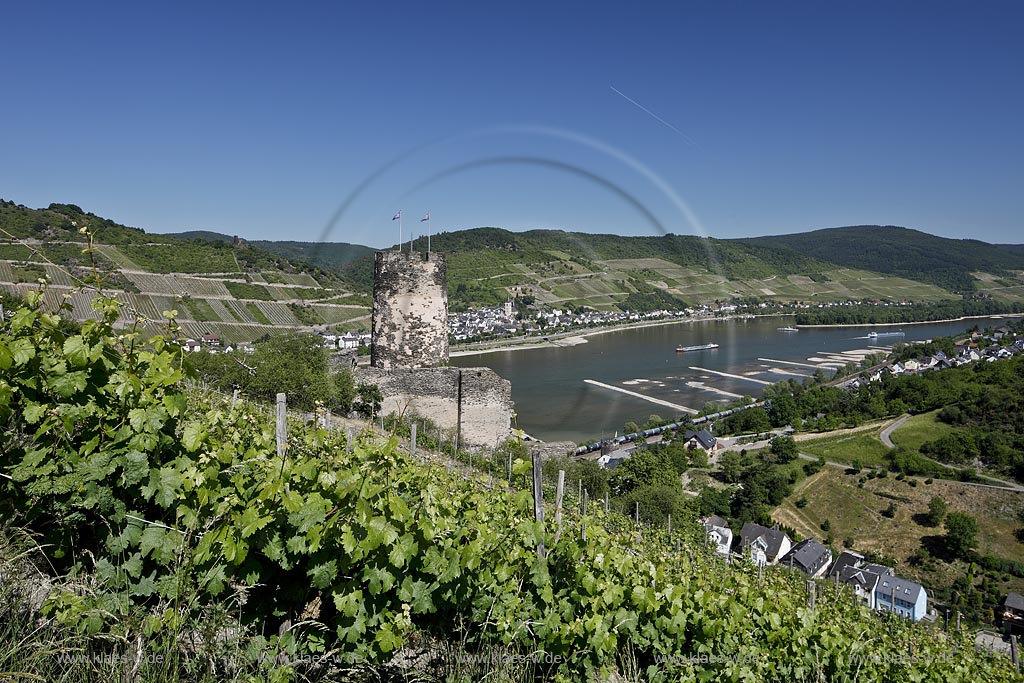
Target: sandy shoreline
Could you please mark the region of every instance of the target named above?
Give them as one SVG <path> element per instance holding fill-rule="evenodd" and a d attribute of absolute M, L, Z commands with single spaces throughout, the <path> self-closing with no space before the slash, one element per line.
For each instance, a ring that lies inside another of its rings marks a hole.
<path fill-rule="evenodd" d="M 880 327 L 897 327 L 907 325 L 920 325 L 962 321 L 980 319 L 1001 319 L 1020 318 L 1022 314 L 1007 313 L 1009 314 L 994 314 L 988 315 L 966 316 L 955 318 L 908 322 L 880 323 L 855 323 L 833 324 L 798 324 L 797 327 L 810 329 L 815 328 Z"/>

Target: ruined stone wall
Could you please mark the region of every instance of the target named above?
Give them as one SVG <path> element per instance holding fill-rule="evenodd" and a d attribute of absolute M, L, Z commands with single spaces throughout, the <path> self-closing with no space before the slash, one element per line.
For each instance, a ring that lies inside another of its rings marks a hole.
<path fill-rule="evenodd" d="M 395 251 L 376 252 L 375 261 L 372 314 L 371 366 L 378 368 L 427 368 L 442 365 L 448 361 L 448 335 L 446 261 L 444 255 L 439 253 L 424 254 Z"/>
<path fill-rule="evenodd" d="M 412 369 L 398 368 L 385 369 L 372 367 L 357 369 L 357 381 L 374 383 L 379 386 L 384 397 L 382 411 L 386 414 L 392 413 L 425 417 L 447 430 L 456 430 L 460 435 L 460 443 L 469 446 L 494 447 L 510 437 L 513 407 L 510 382 L 502 378 L 489 368 L 462 368 L 448 367 Z"/>

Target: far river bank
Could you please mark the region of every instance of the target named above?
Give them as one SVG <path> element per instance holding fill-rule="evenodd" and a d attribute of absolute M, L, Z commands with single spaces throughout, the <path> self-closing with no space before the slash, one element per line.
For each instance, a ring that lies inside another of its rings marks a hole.
<path fill-rule="evenodd" d="M 498 339 L 455 346 L 450 350 L 449 357 L 460 357 L 518 350 L 561 348 L 587 343 L 587 338 L 609 333 L 669 325 L 721 321 L 780 318 L 795 318 L 794 313 L 774 313 L 770 314 L 749 314 L 734 316 L 667 319 L 626 323 L 600 327 L 562 331 L 539 337 L 521 337 Z M 993 314 L 936 320 L 893 323 L 797 324 L 797 329 L 828 329 L 892 327 L 928 325 L 985 319 L 1010 319 L 1021 317 L 1021 314 Z"/>

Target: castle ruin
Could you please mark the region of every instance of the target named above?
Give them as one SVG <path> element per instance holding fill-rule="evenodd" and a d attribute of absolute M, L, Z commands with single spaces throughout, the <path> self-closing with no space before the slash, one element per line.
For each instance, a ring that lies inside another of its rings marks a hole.
<path fill-rule="evenodd" d="M 443 254 L 434 252 L 425 255 L 400 251 L 382 251 L 375 254 L 372 314 L 371 366 L 378 368 L 425 368 L 445 365 L 448 361 L 448 333 L 446 260 Z"/>
<path fill-rule="evenodd" d="M 462 368 L 448 366 L 447 270 L 444 254 L 433 252 L 425 254 L 383 250 L 375 254 L 372 319 L 371 367 L 359 370 L 360 380 L 377 384 L 384 398 L 381 410 L 385 413 L 426 417 L 444 429 L 455 432 L 458 443 L 467 446 L 494 447 L 510 437 L 512 412 L 511 383 L 486 367 Z"/>

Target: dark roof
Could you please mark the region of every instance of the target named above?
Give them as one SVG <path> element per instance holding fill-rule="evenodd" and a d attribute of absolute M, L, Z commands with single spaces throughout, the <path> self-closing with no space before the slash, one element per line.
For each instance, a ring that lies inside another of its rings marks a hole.
<path fill-rule="evenodd" d="M 858 567 L 866 560 L 863 556 L 857 553 L 850 551 L 843 551 L 836 559 L 828 575 L 830 578 L 840 573 L 847 567 Z"/>
<path fill-rule="evenodd" d="M 1019 611 L 1024 611 L 1024 596 L 1016 593 L 1009 593 L 1004 602 L 1004 606 L 1007 608 Z"/>
<path fill-rule="evenodd" d="M 777 556 L 781 547 L 783 539 L 787 538 L 785 533 L 780 530 L 778 526 L 770 528 L 759 525 L 752 522 L 748 522 L 743 525 L 740 533 L 741 539 L 741 547 L 745 549 L 752 542 L 759 538 L 764 537 L 766 544 L 766 553 L 773 557 Z"/>
<path fill-rule="evenodd" d="M 814 574 L 831 562 L 831 551 L 816 540 L 810 538 L 799 542 L 779 561 L 783 565 L 801 569 L 809 574 Z"/>
<path fill-rule="evenodd" d="M 860 568 L 853 566 L 846 566 L 839 573 L 839 581 L 846 584 L 854 584 L 858 585 L 864 589 L 874 590 L 879 582 L 881 575 L 875 572 L 870 571 L 865 568 Z"/>
<path fill-rule="evenodd" d="M 725 519 L 715 515 L 711 515 L 704 519 L 705 524 L 709 524 L 709 525 L 728 528 L 728 523 Z"/>
<path fill-rule="evenodd" d="M 912 603 L 916 603 L 918 596 L 925 590 L 920 584 L 897 577 L 893 576 L 886 576 L 881 578 L 875 592 L 887 597 L 893 592 L 895 592 L 895 596 L 901 599 Z"/>
<path fill-rule="evenodd" d="M 714 447 L 717 442 L 716 438 L 708 431 L 704 429 L 695 431 L 691 430 L 686 432 L 683 440 L 687 442 L 695 438 L 700 445 L 706 450 L 709 450 Z"/>

